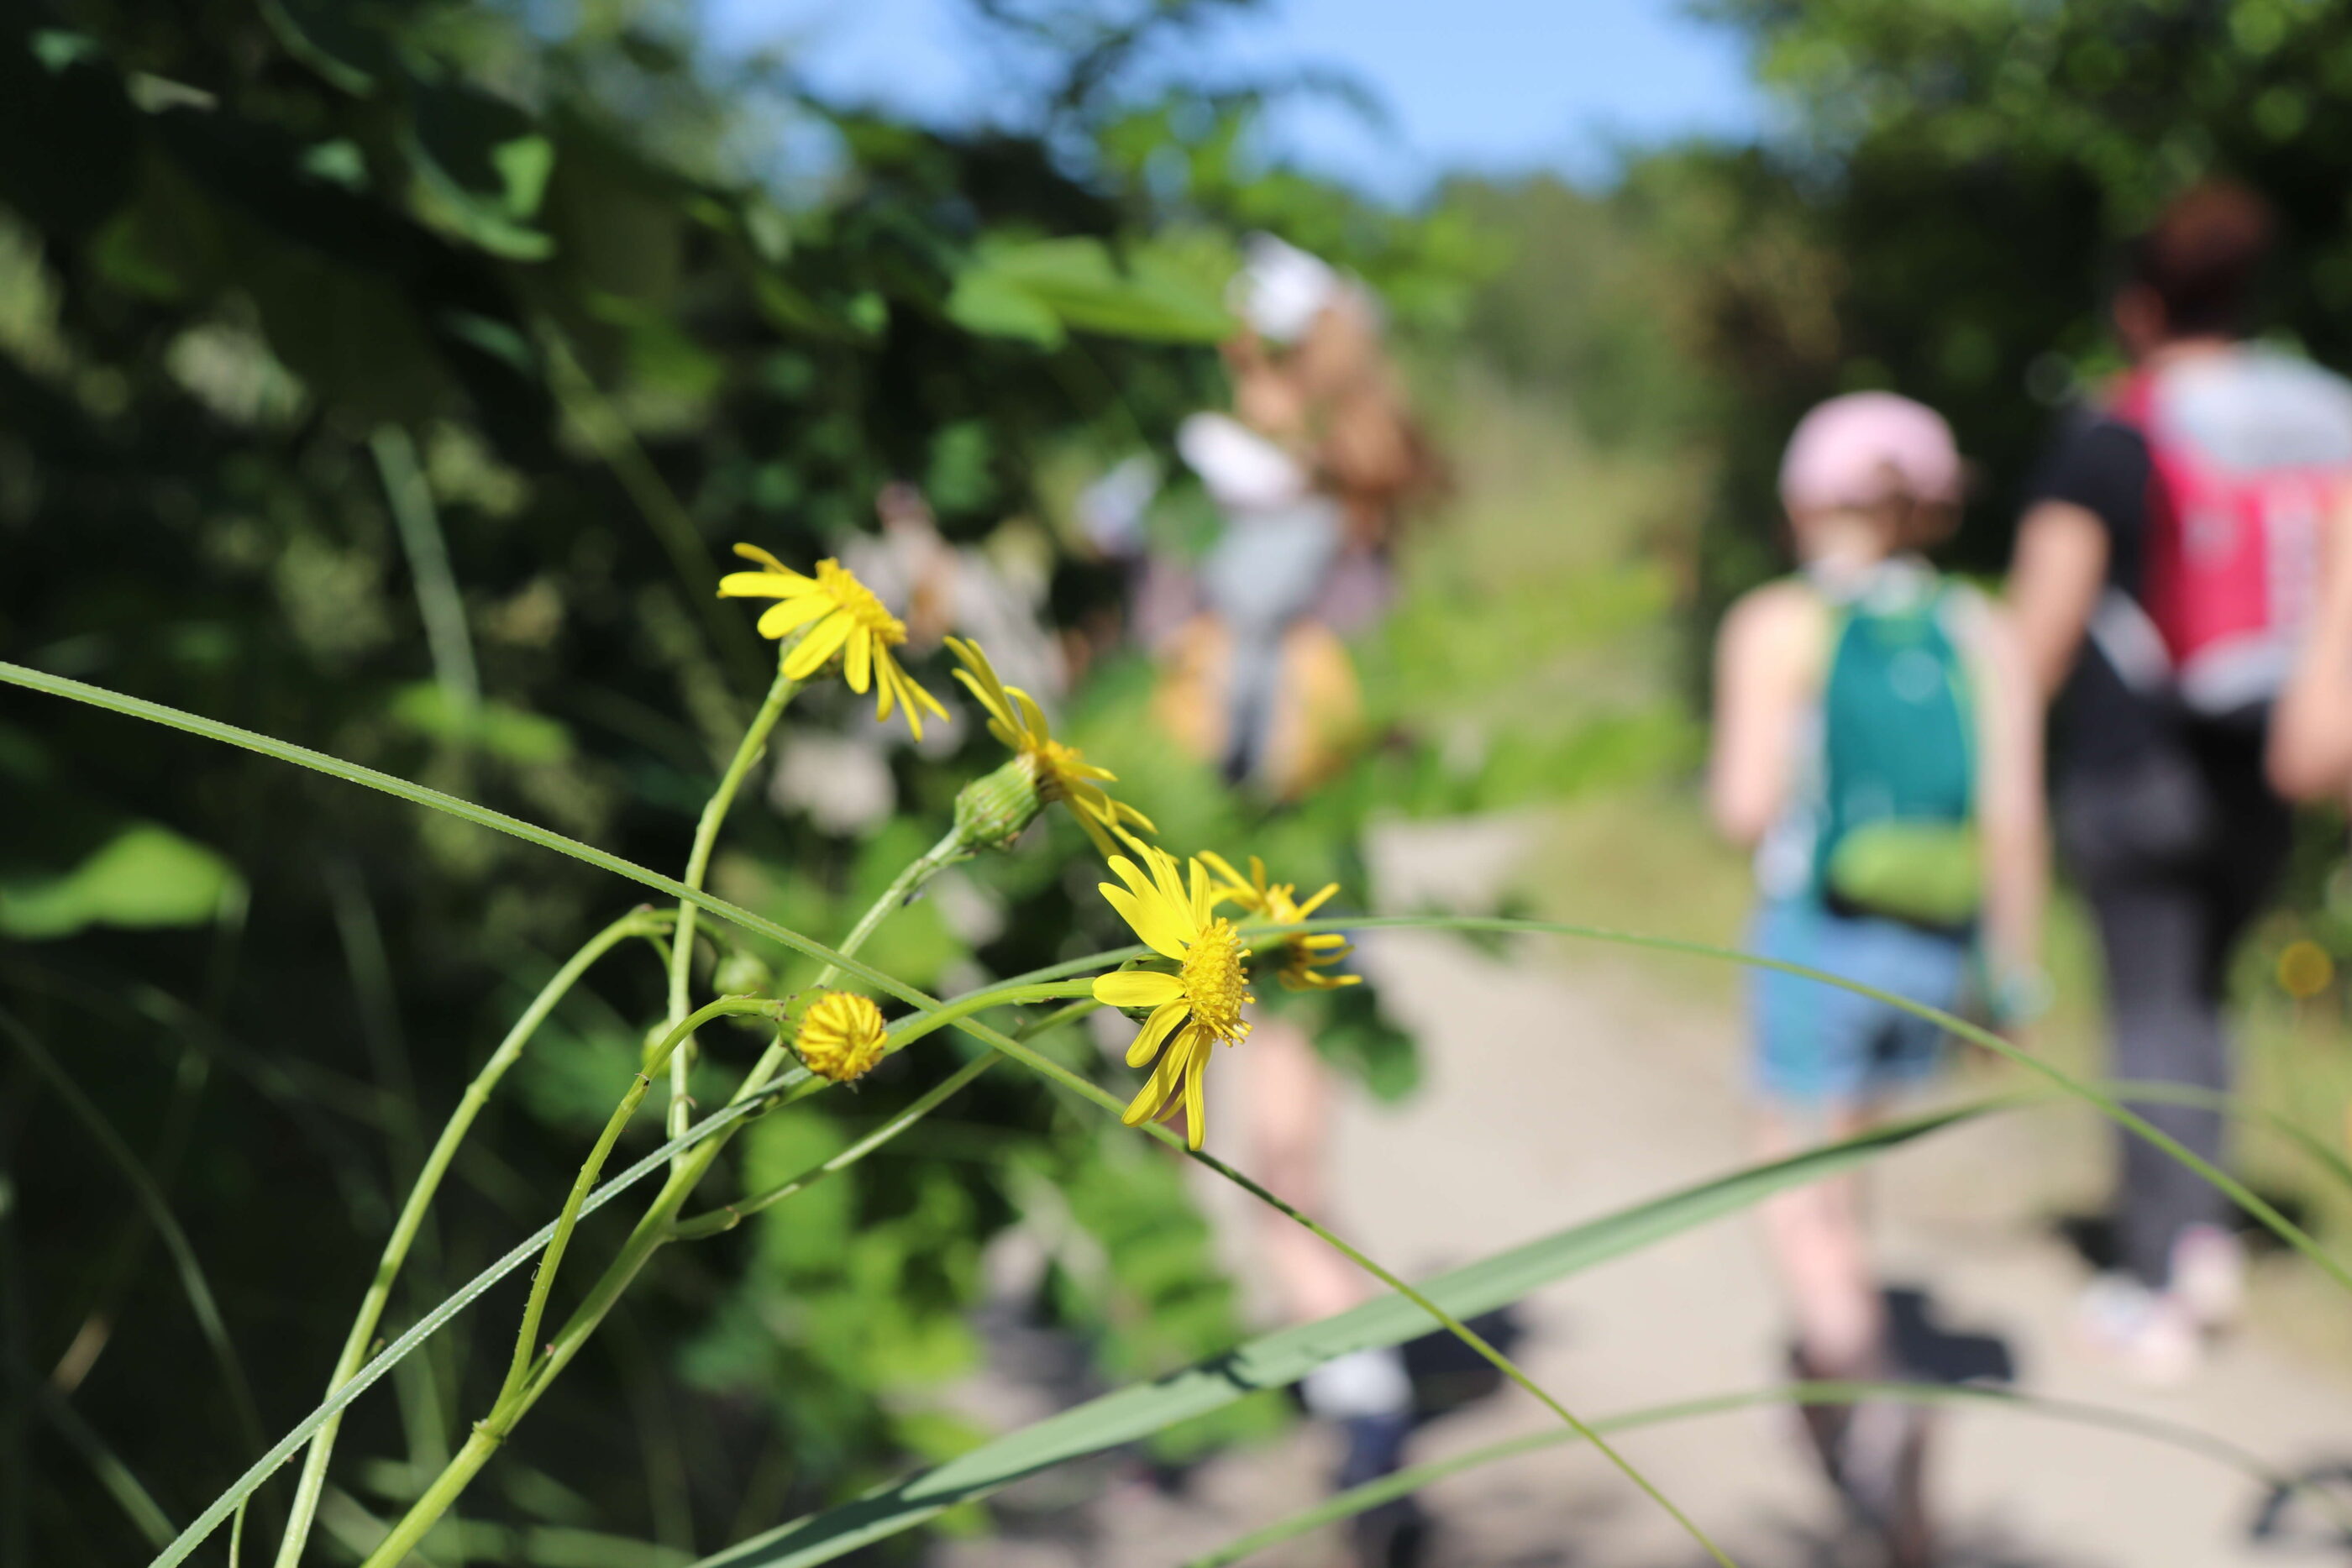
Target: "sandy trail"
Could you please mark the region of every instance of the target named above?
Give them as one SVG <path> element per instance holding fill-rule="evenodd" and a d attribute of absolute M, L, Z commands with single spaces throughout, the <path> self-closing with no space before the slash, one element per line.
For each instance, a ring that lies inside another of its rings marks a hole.
<path fill-rule="evenodd" d="M 1737 1030 L 1722 985 L 1685 961 L 1546 948 L 1495 956 L 1442 934 L 1383 933 L 1366 944 L 1367 967 L 1395 1017 L 1420 1030 L 1429 1071 L 1421 1093 L 1394 1108 L 1349 1094 L 1337 1130 L 1338 1225 L 1387 1264 L 1415 1278 L 1720 1171 L 1744 1161 Z M 2006 1337 L 2026 1390 L 2185 1423 L 2290 1469 L 2352 1456 L 2352 1385 L 2246 1333 L 2225 1343 L 2191 1385 L 2160 1393 L 2140 1387 L 2074 1354 L 2067 1322 L 2083 1268 L 2045 1223 L 2061 1193 L 2080 1190 L 2097 1145 L 2045 1112 L 1959 1128 L 1898 1153 L 1873 1167 L 1878 1233 L 1892 1279 L 1930 1289 L 1947 1326 Z M 1961 1409 L 1941 1420 L 1935 1485 L 1954 1568 L 2200 1568 L 2344 1562 L 2338 1552 L 2246 1541 L 2258 1489 L 2215 1461 L 2131 1436 L 2000 1410 Z M 1535 1294 L 1524 1303 L 1521 1363 L 1548 1388 L 1588 1416 L 1760 1385 L 1773 1380 L 1785 1330 L 1752 1223 L 1720 1221 Z M 1594 1455 L 1560 1448 L 1465 1474 L 1423 1495 L 1438 1523 L 1432 1568 L 1682 1568 L 1706 1561 L 1673 1523 Z M 1036 1515 L 1035 1535 L 940 1552 L 956 1568 L 1161 1568 L 1314 1500 L 1333 1453 L 1329 1434 L 1305 1426 L 1277 1446 L 1215 1460 L 1175 1500 L 1117 1476 L 1090 1507 Z M 1626 1436 L 1622 1449 L 1748 1568 L 1796 1568 L 1870 1561 L 1842 1539 L 1836 1505 L 1790 1441 L 1788 1413 L 1764 1407 Z M 1445 894 L 1416 873 L 1493 857 L 1493 837 L 1452 842 L 1420 832 L 1382 840 L 1379 868 L 1388 905 Z M 1551 1424 L 1535 1401 L 1513 1391 L 1423 1428 L 1412 1457 L 1433 1458 Z M 1344 1562 L 1335 1537 L 1302 1540 L 1255 1561 L 1297 1568 Z M 1210 1194 L 1247 1278 L 1247 1217 L 1219 1191 Z"/>

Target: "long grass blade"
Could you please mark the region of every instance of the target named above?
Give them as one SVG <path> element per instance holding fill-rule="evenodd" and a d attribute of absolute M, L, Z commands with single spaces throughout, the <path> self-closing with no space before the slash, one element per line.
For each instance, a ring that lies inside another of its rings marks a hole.
<path fill-rule="evenodd" d="M 1624 1432 L 1771 1404 L 1845 1404 L 1861 1400 L 1990 1407 L 2133 1435 L 2208 1458 L 2245 1475 L 2271 1490 L 2308 1494 L 2339 1517 L 2344 1511 L 2326 1490 L 2278 1470 L 2248 1449 L 2189 1426 L 2110 1407 L 1989 1386 L 1854 1382 L 1799 1383 L 1651 1406 L 1598 1419 L 1591 1424 L 1602 1432 Z M 1412 1467 L 1344 1491 L 1187 1562 L 1182 1568 L 1226 1568 L 1276 1545 L 1465 1471 L 1580 1440 L 1572 1432 L 1545 1430 Z"/>
<path fill-rule="evenodd" d="M 53 1089 L 121 1175 L 164 1246 L 201 1333 L 219 1369 L 236 1420 L 247 1441 L 257 1448 L 263 1440 L 258 1413 L 248 1379 L 199 1259 L 160 1188 L 137 1155 L 30 1030 L 8 1011 L 0 1009 L 0 1029 Z"/>
<path fill-rule="evenodd" d="M 2116 1097 L 1973 1022 L 1883 989 L 1789 962 L 1695 942 L 1556 922 L 1484 916 L 1414 915 L 1311 920 L 1280 929 L 1298 933 L 1397 928 L 1558 936 L 1769 969 L 1831 985 L 1926 1019 L 2043 1078 L 2194 1172 L 2347 1290 L 2352 1291 L 2352 1270 L 2265 1199 L 2129 1109 Z"/>
<path fill-rule="evenodd" d="M 812 939 L 644 867 L 543 828 L 401 779 L 232 726 L 13 664 L 0 663 L 0 680 L 139 717 L 319 770 L 530 841 L 646 884 L 829 965 L 926 1012 L 940 1010 L 940 1000 Z M 1975 1025 L 1882 990 L 1790 964 L 1701 944 L 1550 922 L 1453 916 L 1391 916 L 1305 922 L 1284 929 L 1302 932 L 1397 926 L 1562 935 L 1773 968 L 1827 983 L 1927 1018 L 2042 1075 L 2200 1175 L 2349 1290 L 2352 1276 L 2299 1228 L 2252 1192 L 2112 1099 Z M 956 1027 L 1112 1111 L 1123 1109 L 1101 1089 L 982 1023 L 967 1019 Z M 1421 1306 L 1525 1386 L 1535 1388 L 1517 1369 L 1429 1302 Z M 1412 1288 L 1286 1207 L 1286 1211 L 1411 1300 Z M 1194 1157 L 1232 1179 L 1240 1179 L 1231 1168 L 1198 1154 Z M 1269 1198 L 1255 1183 L 1241 1184 Z M 1149 1131 L 1174 1142 L 1160 1127 Z"/>
<path fill-rule="evenodd" d="M 1402 1296 L 1389 1294 L 1326 1319 L 1258 1336 L 1212 1361 L 1146 1384 L 1126 1387 L 987 1443 L 945 1464 L 878 1489 L 850 1503 L 786 1524 L 701 1561 L 696 1568 L 808 1568 L 889 1537 L 1040 1470 L 1130 1442 L 1265 1390 L 1287 1386 L 1329 1359 L 1363 1349 L 1397 1344 L 1430 1329 L 1427 1314 Z M 1850 1139 L 1727 1175 L 1573 1227 L 1441 1275 L 1422 1287 L 1422 1294 L 1456 1317 L 1472 1316 L 1518 1299 L 1528 1291 L 1748 1207 L 1771 1195 L 1854 1166 L 1912 1140 L 1992 1111 L 2029 1103 L 2003 1096 L 1898 1122 Z"/>
<path fill-rule="evenodd" d="M 852 976 L 926 1012 L 940 1012 L 944 1003 L 848 956 L 681 882 L 531 823 L 424 786 L 250 731 L 84 683 L 0 662 L 0 680 L 77 700 L 313 768 L 538 844 L 650 886 L 824 962 L 831 972 Z M 1093 1083 L 976 1019 L 959 1019 L 955 1026 L 1116 1114 L 1125 1108 Z M 1192 1157 L 1283 1212 L 1409 1301 L 1415 1295 L 1410 1285 L 1228 1166 L 1196 1151 Z M 1577 1417 L 1501 1354 L 1432 1302 L 1416 1303 L 1477 1354 L 1576 1427 Z M 1726 1568 L 1733 1568 L 1701 1531 L 1601 1438 L 1591 1439 Z M 1146 1131 L 1174 1145 L 1165 1128 L 1154 1126 Z"/>

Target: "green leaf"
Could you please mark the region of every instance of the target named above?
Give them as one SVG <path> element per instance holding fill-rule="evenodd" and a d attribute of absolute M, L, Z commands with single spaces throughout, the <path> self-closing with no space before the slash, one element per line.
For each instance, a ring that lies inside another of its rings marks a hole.
<path fill-rule="evenodd" d="M 234 867 L 215 852 L 153 822 L 129 826 L 62 876 L 0 885 L 0 933 L 23 939 L 40 940 L 68 936 L 93 925 L 134 928 L 184 926 L 205 924 L 242 892 L 242 882 Z"/>
<path fill-rule="evenodd" d="M 1021 339 L 1049 350 L 1060 347 L 1066 338 L 1060 319 L 1050 308 L 1014 281 L 975 268 L 958 277 L 946 306 L 949 318 L 974 334 Z"/>
<path fill-rule="evenodd" d="M 959 274 L 947 307 L 950 318 L 972 331 L 1024 338 L 1052 348 L 1067 329 L 1160 341 L 1214 342 L 1230 333 L 1233 323 L 1215 294 L 1182 259 L 1144 246 L 1131 250 L 1122 269 L 1101 241 L 1083 236 L 1026 241 L 983 240 L 973 261 Z"/>
<path fill-rule="evenodd" d="M 1165 1378 L 1119 1390 L 994 1440 L 951 1462 L 900 1480 L 845 1505 L 784 1525 L 702 1561 L 695 1568 L 796 1568 L 824 1563 L 925 1521 L 947 1508 L 989 1494 L 1029 1474 L 1140 1438 L 1265 1390 L 1286 1386 L 1328 1360 L 1365 1348 L 1396 1344 L 1429 1330 L 1430 1318 L 1401 1296 L 1390 1294 L 1329 1318 L 1262 1335 L 1210 1362 Z M 1425 1295 L 1455 1316 L 1471 1316 L 1517 1300 L 1528 1291 L 1863 1162 L 1902 1144 L 2016 1101 L 1996 1099 L 1896 1123 L 1846 1141 L 1730 1174 L 1559 1232 L 1445 1273 L 1423 1287 Z"/>

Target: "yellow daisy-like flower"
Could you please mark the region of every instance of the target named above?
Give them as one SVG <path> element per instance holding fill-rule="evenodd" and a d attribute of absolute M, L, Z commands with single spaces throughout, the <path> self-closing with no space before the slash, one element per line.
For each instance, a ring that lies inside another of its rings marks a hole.
<path fill-rule="evenodd" d="M 1189 887 L 1181 878 L 1173 857 L 1156 849 L 1138 845 L 1149 871 L 1124 856 L 1112 856 L 1108 865 L 1126 885 L 1098 884 L 1107 900 L 1149 947 L 1179 966 L 1175 973 L 1151 969 L 1125 970 L 1097 977 L 1092 987 L 1095 998 L 1108 1006 L 1152 1009 L 1125 1057 L 1129 1067 L 1140 1068 L 1159 1058 L 1151 1077 L 1123 1113 L 1125 1124 L 1135 1126 L 1184 1110 L 1190 1147 L 1201 1148 L 1205 1126 L 1203 1081 L 1210 1052 L 1220 1042 L 1231 1045 L 1247 1037 L 1253 1026 L 1240 1016 L 1243 1006 L 1252 1001 L 1242 946 L 1231 922 L 1213 915 L 1207 874 L 1198 860 L 1191 862 Z"/>
<path fill-rule="evenodd" d="M 797 1031 L 793 1045 L 803 1062 L 814 1072 L 835 1082 L 845 1082 L 864 1075 L 878 1062 L 884 1053 L 887 1030 L 880 1009 L 871 998 L 854 993 L 826 990 L 807 1009 Z"/>
<path fill-rule="evenodd" d="M 1330 883 L 1302 903 L 1295 897 L 1295 884 L 1269 884 L 1262 858 L 1250 856 L 1251 875 L 1245 881 L 1229 863 L 1212 852 L 1202 852 L 1199 858 L 1222 880 L 1212 889 L 1212 905 L 1230 902 L 1272 924 L 1286 925 L 1303 922 L 1339 891 L 1339 883 Z M 1361 982 L 1360 975 L 1331 975 L 1322 971 L 1345 960 L 1353 946 L 1339 933 L 1289 935 L 1283 937 L 1284 961 L 1276 977 L 1288 990 L 1332 989 Z"/>
<path fill-rule="evenodd" d="M 802 641 L 784 656 L 783 674 L 793 681 L 809 679 L 837 653 L 843 658 L 845 678 L 853 691 L 862 695 L 872 685 L 878 690 L 877 721 L 885 721 L 902 701 L 911 734 L 921 738 L 921 708 L 946 719 L 946 710 L 900 668 L 889 651 L 907 642 L 907 629 L 854 574 L 831 559 L 818 562 L 814 577 L 798 573 L 759 547 L 739 543 L 732 548 L 739 556 L 762 564 L 762 570 L 732 572 L 722 578 L 718 591 L 720 597 L 773 598 L 780 601 L 762 612 L 756 625 L 761 635 L 776 640 L 806 627 Z"/>
<path fill-rule="evenodd" d="M 1087 761 L 1078 747 L 1053 739 L 1044 712 L 1026 691 L 1003 685 L 985 653 L 974 643 L 950 636 L 945 643 L 964 667 L 953 673 L 989 716 L 989 731 L 1029 768 L 1042 801 L 1065 803 L 1098 851 L 1108 856 L 1117 852 L 1113 832 L 1125 836 L 1125 824 L 1132 824 L 1146 832 L 1157 831 L 1150 821 L 1133 807 L 1113 800 L 1100 785 L 1117 780 L 1112 771 Z"/>

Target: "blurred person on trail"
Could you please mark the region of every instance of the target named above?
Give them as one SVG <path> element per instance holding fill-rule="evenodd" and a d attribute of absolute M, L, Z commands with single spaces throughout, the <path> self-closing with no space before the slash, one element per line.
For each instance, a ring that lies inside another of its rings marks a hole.
<path fill-rule="evenodd" d="M 1165 675 L 1154 703 L 1161 723 L 1228 780 L 1275 804 L 1299 800 L 1344 765 L 1363 739 L 1360 687 L 1342 638 L 1376 623 L 1392 598 L 1391 553 L 1402 511 L 1434 487 L 1437 468 L 1386 354 L 1378 304 L 1368 289 L 1320 259 L 1268 235 L 1252 235 L 1228 299 L 1243 328 L 1223 348 L 1233 383 L 1232 411 L 1195 413 L 1179 429 L 1178 453 L 1202 481 L 1223 524 L 1192 581 L 1192 611 L 1159 648 Z M 1312 1215 L 1330 1217 L 1328 1141 L 1335 1086 L 1316 1042 L 1295 1022 L 1260 1010 L 1246 1051 L 1248 1166 L 1269 1188 Z M 1334 1486 L 1352 1487 L 1396 1469 L 1414 1419 L 1413 1390 L 1400 1350 L 1360 1351 L 1318 1367 L 1299 1390 L 1309 1413 L 1340 1427 L 1347 1444 Z M 1266 1210 L 1259 1239 L 1284 1314 L 1297 1323 L 1325 1318 L 1367 1300 L 1370 1286 L 1354 1266 L 1292 1221 Z M 1361 1568 L 1402 1568 L 1419 1560 L 1425 1527 L 1409 1497 L 1358 1517 L 1354 1545 Z"/>
<path fill-rule="evenodd" d="M 2352 504 L 2346 505 L 2329 520 L 2323 543 L 2319 591 L 2308 635 L 2273 711 L 2266 751 L 2267 774 L 2273 788 L 2289 800 L 2344 802 L 2352 796 Z"/>
<path fill-rule="evenodd" d="M 2243 340 L 2245 305 L 2271 243 L 2272 214 L 2251 191 L 2217 183 L 2180 195 L 2134 246 L 2112 319 L 2131 366 L 2103 402 L 2071 416 L 2033 481 L 2009 579 L 2012 612 L 2040 691 L 2053 703 L 2053 813 L 2061 855 L 2092 904 L 2104 952 L 2115 1076 L 2224 1091 L 2231 1080 L 2223 1016 L 2230 953 L 2271 892 L 2290 846 L 2290 808 L 2264 778 L 2268 723 L 2304 631 L 2319 574 L 2318 537 L 2352 480 L 2352 385 L 2290 353 Z M 2123 1137 L 2117 1207 L 2121 1268 L 2093 1283 L 2078 1318 L 2090 1344 L 2150 1381 L 2174 1381 L 2195 1369 L 2205 1334 L 2238 1312 L 2244 1265 L 2223 1198 L 2200 1176 L 2139 1139 Z M 2224 1124 L 2216 1110 L 2158 1103 L 2139 1107 L 2147 1118 L 2207 1160 L 2221 1160 Z"/>
<path fill-rule="evenodd" d="M 1721 832 L 1754 851 L 1759 902 L 1748 942 L 1759 956 L 1806 966 L 1949 1011 L 1983 1000 L 2000 1020 L 2029 1011 L 2046 987 L 2037 967 L 2047 856 L 2041 793 L 2039 712 L 2014 635 L 1996 605 L 1932 569 L 1922 554 L 1956 523 L 1964 470 L 1947 423 L 1930 409 L 1887 392 L 1858 392 L 1819 405 L 1795 429 L 1779 482 L 1800 570 L 1745 595 L 1727 613 L 1717 641 L 1709 802 Z M 1864 1129 L 1895 1092 L 1921 1083 L 1937 1067 L 1942 1031 L 1895 1006 L 1789 974 L 1758 969 L 1748 984 L 1760 1150 L 1769 1157 Z M 1764 1234 L 1797 1321 L 1791 1370 L 1805 1380 L 1903 1378 L 1864 1225 L 1857 1177 L 1824 1181 L 1765 1205 Z M 1831 1479 L 1897 1565 L 1927 1563 L 1931 1548 L 1922 1479 L 1929 1426 L 1919 1406 L 1867 1402 L 1804 1409 L 1804 1427 Z"/>

